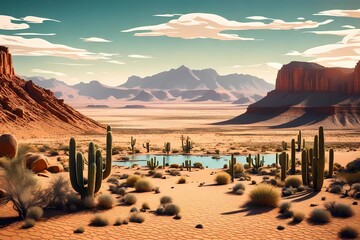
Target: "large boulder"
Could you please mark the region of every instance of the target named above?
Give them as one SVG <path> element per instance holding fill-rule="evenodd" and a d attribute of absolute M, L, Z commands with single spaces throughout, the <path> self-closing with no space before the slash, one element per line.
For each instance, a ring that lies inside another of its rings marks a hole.
<path fill-rule="evenodd" d="M 4 157 L 13 158 L 16 156 L 17 152 L 17 141 L 15 137 L 11 134 L 4 134 L 0 136 L 0 157 Z"/>
<path fill-rule="evenodd" d="M 29 153 L 25 155 L 25 159 L 24 159 L 26 167 L 26 168 L 31 169 L 34 173 L 38 173 L 43 171 L 49 168 L 49 163 L 47 159 L 44 155 L 40 154 Z"/>

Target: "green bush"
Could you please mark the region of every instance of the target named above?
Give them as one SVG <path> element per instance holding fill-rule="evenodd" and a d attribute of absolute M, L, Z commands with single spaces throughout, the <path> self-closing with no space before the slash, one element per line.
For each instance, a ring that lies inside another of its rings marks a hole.
<path fill-rule="evenodd" d="M 125 182 L 127 186 L 132 187 L 134 187 L 135 183 L 140 179 L 140 177 L 136 175 L 133 175 L 129 176 L 126 180 L 126 182 Z"/>
<path fill-rule="evenodd" d="M 238 189 L 239 191 L 239 189 L 244 191 L 245 189 L 245 185 L 242 183 L 238 183 L 234 185 L 232 189 L 233 193 L 237 192 Z"/>
<path fill-rule="evenodd" d="M 185 184 L 186 182 L 186 178 L 184 177 L 180 177 L 178 180 L 178 184 Z"/>
<path fill-rule="evenodd" d="M 176 168 L 176 169 L 180 167 L 180 165 L 178 164 L 172 163 L 174 164 L 170 164 L 170 168 Z"/>
<path fill-rule="evenodd" d="M 282 204 L 281 202 L 279 209 L 280 209 L 279 212 L 283 214 L 288 211 L 290 210 L 291 206 L 291 202 L 283 202 Z"/>
<path fill-rule="evenodd" d="M 249 194 L 250 198 L 250 203 L 260 206 L 277 207 L 278 204 L 280 200 L 281 195 L 280 191 L 273 186 L 272 186 L 268 184 L 260 184 L 254 188 Z"/>
<path fill-rule="evenodd" d="M 149 192 L 153 190 L 153 186 L 151 182 L 149 180 L 145 179 L 139 179 L 135 184 L 134 186 L 137 192 Z"/>
<path fill-rule="evenodd" d="M 230 183 L 231 181 L 231 177 L 228 173 L 224 172 L 220 172 L 222 173 L 218 173 L 215 178 L 216 183 L 220 185 L 225 185 Z"/>
<path fill-rule="evenodd" d="M 357 238 L 359 234 L 358 235 L 358 230 L 355 228 L 350 226 L 346 226 L 342 228 L 341 229 L 338 235 L 339 235 L 340 238 L 345 239 L 355 239 Z"/>
<path fill-rule="evenodd" d="M 172 198 L 169 196 L 162 196 L 160 199 L 160 204 L 164 205 L 167 204 L 172 203 Z"/>
<path fill-rule="evenodd" d="M 142 209 L 147 210 L 151 209 L 150 208 L 150 207 L 149 203 L 145 202 L 142 204 Z"/>
<path fill-rule="evenodd" d="M 137 199 L 135 195 L 130 193 L 126 194 L 123 198 L 124 203 L 128 205 L 132 205 L 136 203 Z"/>
<path fill-rule="evenodd" d="M 153 178 L 162 178 L 163 177 L 163 173 L 161 172 L 155 172 L 153 176 Z"/>
<path fill-rule="evenodd" d="M 295 223 L 299 223 L 303 221 L 305 217 L 305 214 L 302 212 L 294 212 L 293 215 L 293 222 Z"/>
<path fill-rule="evenodd" d="M 330 215 L 326 210 L 317 208 L 318 209 L 315 209 L 311 212 L 309 217 L 309 221 L 314 224 L 325 224 L 330 222 Z"/>
<path fill-rule="evenodd" d="M 111 209 L 113 207 L 114 201 L 114 197 L 113 199 L 112 195 L 108 194 L 102 194 L 98 197 L 97 202 L 98 200 L 97 206 L 98 208 L 103 209 Z"/>
<path fill-rule="evenodd" d="M 164 212 L 166 215 L 170 215 L 170 216 L 174 215 L 178 215 L 180 212 L 180 207 L 174 204 L 170 203 L 168 204 L 166 204 L 165 207 Z"/>
<path fill-rule="evenodd" d="M 143 214 L 136 212 L 134 212 L 130 215 L 129 220 L 130 222 L 141 223 L 145 221 L 145 219 L 143 215 Z"/>
<path fill-rule="evenodd" d="M 29 208 L 27 213 L 26 218 L 30 219 L 34 219 L 36 221 L 40 220 L 42 218 L 43 214 L 43 209 L 41 207 L 37 206 L 34 206 Z"/>
<path fill-rule="evenodd" d="M 26 229 L 31 228 L 35 226 L 36 222 L 35 220 L 31 218 L 27 218 L 26 220 L 25 218 L 24 224 L 22 226 L 23 229 Z"/>
<path fill-rule="evenodd" d="M 297 188 L 301 186 L 302 184 L 302 180 L 297 177 L 294 176 L 286 178 L 285 183 L 285 187 L 290 187 Z"/>
<path fill-rule="evenodd" d="M 240 189 L 236 190 L 234 193 L 237 195 L 243 195 L 244 194 L 244 190 Z"/>
<path fill-rule="evenodd" d="M 236 163 L 234 167 L 234 171 L 236 174 L 243 173 L 244 172 L 244 168 L 242 164 L 240 163 Z"/>
<path fill-rule="evenodd" d="M 195 162 L 193 165 L 194 168 L 202 168 L 203 166 L 201 162 Z"/>
<path fill-rule="evenodd" d="M 342 203 L 329 202 L 325 204 L 325 208 L 330 211 L 331 215 L 335 217 L 347 218 L 353 216 L 354 214 L 354 212 L 350 205 L 349 205 Z"/>
<path fill-rule="evenodd" d="M 100 227 L 109 225 L 109 221 L 105 216 L 98 214 L 97 214 L 91 219 L 90 224 L 90 226 Z"/>

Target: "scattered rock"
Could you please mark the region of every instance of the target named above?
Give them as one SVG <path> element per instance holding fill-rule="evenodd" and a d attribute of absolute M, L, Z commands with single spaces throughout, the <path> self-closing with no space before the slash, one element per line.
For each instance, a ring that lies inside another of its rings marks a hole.
<path fill-rule="evenodd" d="M 37 154 L 29 153 L 25 155 L 25 159 L 24 159 L 26 167 L 29 169 L 31 169 L 34 173 L 38 173 L 43 171 L 49 168 L 49 164 L 47 159 L 44 155 L 40 154 Z"/>
<path fill-rule="evenodd" d="M 64 169 L 63 165 L 59 164 L 55 164 L 57 165 L 51 165 L 46 169 L 50 172 L 53 173 L 59 173 L 64 171 Z"/>
<path fill-rule="evenodd" d="M 9 134 L 4 134 L 0 136 L 0 157 L 6 157 L 13 158 L 16 156 L 17 150 L 17 141 L 15 137 L 13 135 Z"/>
<path fill-rule="evenodd" d="M 197 224 L 195 227 L 195 228 L 202 229 L 203 229 L 203 225 L 201 224 Z"/>
<path fill-rule="evenodd" d="M 351 204 L 354 205 L 358 205 L 358 203 L 359 202 L 355 201 Z"/>
<path fill-rule="evenodd" d="M 279 230 L 284 230 L 286 228 L 284 226 L 278 225 L 277 228 Z"/>
<path fill-rule="evenodd" d="M 182 218 L 181 215 L 177 215 L 173 217 L 173 219 L 178 220 L 180 220 Z"/>
<path fill-rule="evenodd" d="M 317 204 L 312 204 L 314 203 L 310 204 L 310 207 L 315 207 L 319 205 Z"/>

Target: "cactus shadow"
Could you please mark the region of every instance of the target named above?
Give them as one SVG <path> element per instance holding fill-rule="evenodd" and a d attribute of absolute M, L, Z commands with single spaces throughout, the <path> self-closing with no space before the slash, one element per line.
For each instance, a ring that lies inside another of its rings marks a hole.
<path fill-rule="evenodd" d="M 12 224 L 21 220 L 21 218 L 17 216 L 15 217 L 0 217 L 0 229 L 3 228 L 4 228 Z"/>
<path fill-rule="evenodd" d="M 291 201 L 294 202 L 300 202 L 308 200 L 316 196 L 321 192 L 319 191 L 308 191 L 307 194 L 304 194 L 300 196 L 300 197 L 293 200 Z"/>

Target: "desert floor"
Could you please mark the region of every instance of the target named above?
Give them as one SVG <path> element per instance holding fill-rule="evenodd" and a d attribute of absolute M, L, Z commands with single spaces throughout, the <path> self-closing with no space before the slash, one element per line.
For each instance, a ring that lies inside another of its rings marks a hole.
<path fill-rule="evenodd" d="M 127 218 L 131 207 L 118 205 L 109 210 L 100 212 L 110 219 L 110 227 L 92 227 L 88 225 L 96 210 L 61 214 L 46 212 L 43 220 L 30 229 L 21 229 L 22 222 L 15 222 L 0 228 L 0 239 L 202 239 L 338 239 L 337 234 L 342 226 L 350 225 L 360 230 L 360 205 L 352 206 L 356 216 L 346 219 L 332 217 L 331 222 L 325 225 L 313 225 L 305 220 L 298 224 L 293 224 L 291 219 L 283 219 L 279 216 L 278 209 L 258 208 L 249 208 L 245 206 L 249 198 L 248 194 L 256 186 L 247 181 L 243 182 L 246 186 L 245 194 L 240 196 L 229 193 L 232 187 L 238 180 L 231 184 L 222 186 L 214 185 L 215 173 L 222 169 L 193 169 L 193 172 L 181 171 L 182 175 L 187 177 L 187 184 L 176 184 L 179 178 L 165 174 L 166 179 L 147 178 L 156 186 L 160 187 L 161 193 L 134 193 L 138 200 L 134 206 L 140 209 L 143 202 L 149 202 L 152 211 L 158 207 L 160 197 L 166 195 L 171 196 L 176 204 L 181 207 L 181 220 L 176 220 L 166 216 L 157 216 L 150 212 L 144 213 L 145 222 L 141 224 L 134 223 L 118 226 L 111 226 L 117 217 Z M 152 153 L 160 153 L 164 142 L 171 142 L 173 149 L 180 149 L 181 144 L 180 135 L 189 136 L 195 144 L 194 154 L 211 153 L 218 149 L 222 154 L 234 153 L 241 154 L 264 152 L 274 152 L 282 141 L 287 141 L 289 145 L 292 138 L 296 138 L 297 132 L 301 130 L 307 144 L 311 145 L 313 137 L 317 132 L 317 127 L 305 127 L 301 129 L 288 129 L 275 130 L 266 128 L 260 124 L 256 126 L 230 126 L 208 125 L 212 123 L 222 121 L 236 116 L 247 110 L 243 107 L 231 105 L 208 104 L 196 105 L 187 104 L 169 105 L 154 105 L 144 109 L 92 109 L 84 108 L 79 111 L 105 124 L 113 125 L 113 145 L 120 150 L 120 155 L 113 155 L 113 161 L 128 153 L 131 135 L 137 139 L 136 148 L 143 152 L 142 143 L 150 141 Z M 335 161 L 343 165 L 350 161 L 360 157 L 360 129 L 325 129 L 326 148 L 335 148 Z M 290 201 L 294 211 L 304 212 L 307 218 L 313 208 L 309 204 L 318 204 L 317 208 L 323 208 L 324 202 L 333 201 L 353 204 L 354 198 L 342 198 L 337 194 L 326 192 L 326 188 L 332 180 L 326 178 L 323 191 L 316 193 L 308 192 L 282 198 L 281 202 Z M 25 135 L 18 136 L 19 142 L 48 146 L 54 150 L 68 144 L 70 135 L 53 136 L 49 135 L 29 137 Z M 101 146 L 105 145 L 105 132 L 104 135 L 80 135 L 75 137 L 84 150 L 90 140 Z M 133 173 L 138 172 L 146 174 L 149 170 L 145 167 L 140 169 L 113 168 L 113 174 Z M 17 215 L 9 204 L 0 210 L 0 215 L 3 220 Z M 85 226 L 85 233 L 75 235 L 72 230 L 81 225 Z M 108 194 L 108 182 L 104 181 L 100 192 Z M 260 183 L 263 176 L 252 175 L 252 179 Z M 50 178 L 39 178 L 45 185 Z M 194 227 L 199 223 L 205 227 L 201 230 Z M 277 230 L 278 225 L 284 226 L 285 230 Z M 51 161 L 56 161 L 56 157 L 49 157 Z M 60 173 L 67 177 L 69 173 Z M 204 182 L 203 188 L 198 186 Z M 322 196 L 327 199 L 322 202 Z M 128 192 L 133 192 L 130 187 Z M 299 152 L 296 158 L 300 158 Z"/>

